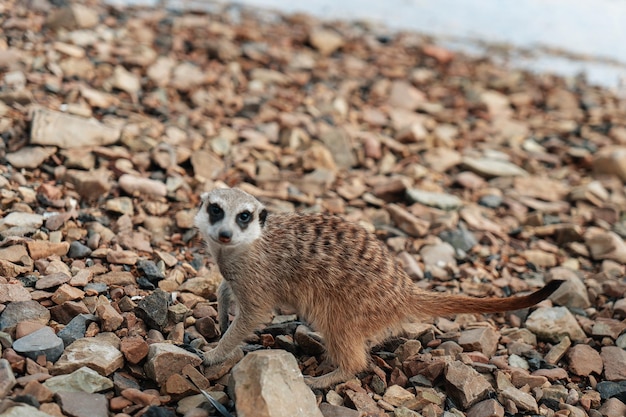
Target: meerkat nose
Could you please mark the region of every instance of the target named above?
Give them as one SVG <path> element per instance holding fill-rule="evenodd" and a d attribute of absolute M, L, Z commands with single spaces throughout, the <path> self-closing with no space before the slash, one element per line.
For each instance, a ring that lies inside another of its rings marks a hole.
<path fill-rule="evenodd" d="M 232 232 L 228 230 L 223 230 L 219 232 L 218 239 L 223 243 L 229 243 L 231 240 L 232 236 Z"/>

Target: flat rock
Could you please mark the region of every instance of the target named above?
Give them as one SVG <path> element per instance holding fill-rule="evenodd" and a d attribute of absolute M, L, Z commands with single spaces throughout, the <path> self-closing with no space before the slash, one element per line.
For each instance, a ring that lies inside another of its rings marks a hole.
<path fill-rule="evenodd" d="M 512 387 L 507 387 L 499 392 L 499 396 L 505 399 L 512 401 L 517 407 L 519 409 L 536 413 L 538 412 L 538 406 L 537 402 L 534 397 L 530 394 L 522 391 L 511 386 Z"/>
<path fill-rule="evenodd" d="M 618 177 L 622 182 L 626 182 L 626 147 L 606 147 L 595 154 L 592 162 L 593 172 L 595 176 L 600 176 L 613 175 Z"/>
<path fill-rule="evenodd" d="M 492 399 L 488 399 L 475 404 L 469 409 L 467 413 L 467 417 L 504 417 L 504 408 L 496 400 Z"/>
<path fill-rule="evenodd" d="M 586 308 L 591 305 L 585 284 L 575 271 L 564 267 L 557 267 L 551 269 L 549 273 L 550 280 L 555 279 L 565 281 L 549 298 L 556 304 L 572 308 Z"/>
<path fill-rule="evenodd" d="M 598 411 L 600 412 L 603 417 L 622 417 L 626 415 L 626 404 L 623 402 L 616 398 L 610 398 L 600 407 Z"/>
<path fill-rule="evenodd" d="M 44 412 L 43 412 L 32 406 L 22 403 L 15 403 L 16 405 L 2 412 L 1 416 L 4 417 L 56 417 Z"/>
<path fill-rule="evenodd" d="M 456 196 L 449 194 L 434 192 L 424 191 L 417 189 L 407 189 L 407 196 L 410 201 L 415 203 L 419 203 L 427 206 L 434 207 L 444 210 L 454 210 L 460 207 L 463 203 L 461 199 Z"/>
<path fill-rule="evenodd" d="M 167 317 L 168 305 L 170 298 L 169 294 L 159 288 L 151 294 L 141 300 L 137 305 L 135 310 L 138 317 L 142 318 L 150 328 L 161 329 L 167 324 Z"/>
<path fill-rule="evenodd" d="M 460 405 L 465 409 L 486 398 L 492 389 L 491 385 L 484 377 L 471 367 L 459 361 L 455 361 L 446 365 L 444 374 L 448 394 Z"/>
<path fill-rule="evenodd" d="M 0 226 L 15 227 L 40 228 L 43 224 L 44 220 L 43 216 L 39 214 L 22 212 L 15 211 L 10 213 L 9 213 L 0 220 Z"/>
<path fill-rule="evenodd" d="M 626 380 L 626 350 L 620 348 L 616 346 L 603 346 L 600 354 L 604 364 L 604 372 L 605 376 L 608 381 L 621 381 Z"/>
<path fill-rule="evenodd" d="M 57 336 L 52 328 L 46 326 L 17 340 L 12 344 L 15 351 L 28 357 L 36 361 L 39 355 L 45 355 L 47 361 L 56 362 L 63 352 L 63 340 Z"/>
<path fill-rule="evenodd" d="M 340 34 L 333 30 L 320 28 L 314 28 L 309 34 L 309 43 L 323 55 L 330 55 L 344 45 L 344 39 Z"/>
<path fill-rule="evenodd" d="M 526 176 L 529 174 L 525 170 L 509 162 L 504 160 L 484 158 L 478 158 L 464 157 L 462 161 L 465 166 L 470 170 L 481 176 L 489 178 L 493 177 Z"/>
<path fill-rule="evenodd" d="M 119 186 L 127 193 L 131 195 L 138 194 L 143 194 L 164 197 L 167 193 L 167 187 L 163 182 L 129 174 L 123 174 L 118 181 Z"/>
<path fill-rule="evenodd" d="M 120 129 L 102 124 L 94 119 L 87 119 L 51 110 L 40 108 L 33 112 L 31 127 L 30 143 L 35 145 L 54 146 L 61 148 L 73 148 L 93 146 L 102 146 L 111 145 L 118 141 L 121 133 Z"/>
<path fill-rule="evenodd" d="M 70 245 L 67 255 L 69 258 L 76 259 L 80 259 L 85 258 L 91 255 L 92 251 L 89 247 L 78 241 L 73 241 Z"/>
<path fill-rule="evenodd" d="M 79 339 L 84 337 L 88 324 L 92 322 L 98 321 L 98 317 L 94 315 L 90 314 L 83 314 L 85 313 L 74 316 L 71 320 L 64 328 L 57 333 L 57 336 L 63 340 L 65 346 L 67 346 Z"/>
<path fill-rule="evenodd" d="M 44 276 L 38 279 L 35 284 L 35 288 L 39 290 L 43 290 L 57 287 L 70 281 L 71 277 L 63 272 L 58 272 L 60 273 L 55 273 Z"/>
<path fill-rule="evenodd" d="M 0 315 L 0 330 L 3 330 L 12 328 L 22 321 L 31 321 L 47 325 L 50 319 L 50 311 L 36 301 L 32 300 L 28 301 L 10 302 Z"/>
<path fill-rule="evenodd" d="M 85 171 L 69 169 L 66 171 L 65 180 L 73 184 L 76 190 L 82 198 L 88 201 L 94 201 L 107 195 L 112 187 L 112 183 L 110 180 L 110 172 L 104 168 L 96 170 Z"/>
<path fill-rule="evenodd" d="M 576 341 L 582 341 L 586 336 L 582 329 L 570 311 L 564 307 L 554 307 L 550 308 L 542 307 L 530 314 L 526 321 L 526 327 L 536 334 L 539 338 L 553 342 L 558 342 L 566 336 L 571 340 Z"/>
<path fill-rule="evenodd" d="M 110 379 L 100 375 L 94 370 L 85 366 L 78 369 L 69 374 L 54 376 L 44 381 L 43 385 L 50 390 L 54 392 L 80 392 L 93 393 L 107 390 L 113 388 L 113 383 Z"/>
<path fill-rule="evenodd" d="M 598 375 L 601 374 L 603 367 L 603 361 L 599 353 L 594 349 L 588 345 L 583 344 L 579 344 L 570 348 L 567 354 L 567 359 L 568 357 L 570 371 L 579 376 L 589 376 L 592 372 Z"/>
<path fill-rule="evenodd" d="M 348 169 L 354 166 L 357 161 L 353 151 L 353 146 L 347 133 L 342 129 L 332 129 L 320 135 L 320 139 L 331 153 L 335 162 L 339 168 Z"/>
<path fill-rule="evenodd" d="M 399 205 L 393 204 L 388 204 L 386 208 L 395 224 L 403 231 L 413 237 L 420 237 L 425 235 L 428 231 L 430 227 L 430 223 L 427 221 L 417 217 Z"/>
<path fill-rule="evenodd" d="M 314 394 L 305 383 L 296 361 L 292 355 L 284 351 L 273 350 L 249 352 L 233 369 L 234 390 L 238 415 L 242 417 L 276 417 L 309 416 L 322 417 L 322 413 L 317 406 Z"/>
<path fill-rule="evenodd" d="M 626 263 L 626 244 L 620 236 L 613 232 L 607 231 L 596 231 L 596 232 L 585 234 L 585 243 L 589 249 L 592 258 L 598 260 L 607 259 L 614 260 L 621 263 Z"/>
<path fill-rule="evenodd" d="M 97 338 L 86 337 L 75 341 L 67 347 L 52 369 L 54 375 L 66 374 L 74 371 L 84 366 L 88 367 L 105 376 L 109 375 L 124 365 L 124 358 L 121 352 L 110 344 L 104 343 Z"/>
<path fill-rule="evenodd" d="M 22 285 L 18 283 L 13 283 L 11 284 L 0 284 L 0 304 L 2 304 L 10 302 L 27 301 L 31 300 L 31 296 L 29 291 Z"/>
<path fill-rule="evenodd" d="M 182 369 L 187 365 L 198 366 L 202 363 L 202 359 L 198 356 L 184 349 L 169 343 L 154 343 L 149 346 L 145 367 L 145 371 L 147 376 L 160 384 L 165 383 L 170 376 L 176 373 L 181 373 Z"/>
<path fill-rule="evenodd" d="M 102 394 L 97 394 L 85 392 L 57 392 L 56 397 L 57 402 L 59 403 L 64 413 L 73 417 L 108 417 L 108 399 Z"/>
<path fill-rule="evenodd" d="M 51 156 L 56 153 L 56 148 L 52 147 L 26 146 L 15 152 L 6 154 L 6 159 L 15 169 L 34 169 L 38 167 Z"/>

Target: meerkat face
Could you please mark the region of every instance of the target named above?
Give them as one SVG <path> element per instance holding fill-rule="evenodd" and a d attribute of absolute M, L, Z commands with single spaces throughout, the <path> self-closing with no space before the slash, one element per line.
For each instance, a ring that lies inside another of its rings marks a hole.
<path fill-rule="evenodd" d="M 260 237 L 267 214 L 265 207 L 253 196 L 241 190 L 234 189 L 216 189 L 202 195 L 202 204 L 195 218 L 195 224 L 204 236 L 209 246 L 217 245 L 235 247 L 242 244 L 248 244 Z"/>

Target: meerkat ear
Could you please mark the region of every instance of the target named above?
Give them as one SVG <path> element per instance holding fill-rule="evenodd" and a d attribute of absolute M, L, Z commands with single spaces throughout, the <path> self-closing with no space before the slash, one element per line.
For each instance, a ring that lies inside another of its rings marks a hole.
<path fill-rule="evenodd" d="M 268 212 L 264 207 L 259 214 L 259 218 L 261 226 L 263 227 L 265 224 L 266 218 L 268 214 Z"/>

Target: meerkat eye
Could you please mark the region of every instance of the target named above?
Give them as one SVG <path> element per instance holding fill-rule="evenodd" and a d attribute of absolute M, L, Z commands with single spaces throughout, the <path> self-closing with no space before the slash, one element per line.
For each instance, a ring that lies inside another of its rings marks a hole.
<path fill-rule="evenodd" d="M 244 211 L 240 213 L 239 213 L 237 217 L 237 218 L 240 222 L 245 224 L 251 221 L 252 217 L 251 213 L 248 211 Z"/>
<path fill-rule="evenodd" d="M 211 223 L 214 223 L 220 220 L 224 217 L 224 212 L 222 208 L 218 205 L 214 203 L 212 203 L 208 205 L 207 211 L 209 215 L 209 219 Z"/>

